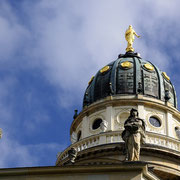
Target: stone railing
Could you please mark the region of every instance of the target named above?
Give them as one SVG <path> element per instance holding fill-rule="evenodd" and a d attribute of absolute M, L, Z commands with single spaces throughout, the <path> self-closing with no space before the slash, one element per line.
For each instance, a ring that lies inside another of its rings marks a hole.
<path fill-rule="evenodd" d="M 180 152 L 180 141 L 170 137 L 164 135 L 158 134 L 147 132 L 146 141 L 147 144 L 152 144 L 168 148 L 173 150 L 178 151 Z"/>
<path fill-rule="evenodd" d="M 68 151 L 73 147 L 79 152 L 86 149 L 100 145 L 111 143 L 124 142 L 122 139 L 121 135 L 122 131 L 114 131 L 110 132 L 102 133 L 85 138 L 69 146 L 68 148 L 58 155 L 58 161 L 60 161 L 68 157 Z M 180 152 L 180 141 L 169 137 L 164 135 L 152 133 L 150 132 L 146 132 L 146 144 L 151 144 L 161 146 L 178 151 Z"/>
<path fill-rule="evenodd" d="M 85 138 L 71 145 L 63 152 L 59 154 L 60 158 L 59 156 L 60 160 L 61 160 L 65 159 L 68 155 L 68 152 L 73 146 L 78 152 L 88 148 L 93 147 L 99 145 L 100 145 L 99 140 L 101 135 L 93 135 L 95 136 L 91 136 L 87 138 Z"/>

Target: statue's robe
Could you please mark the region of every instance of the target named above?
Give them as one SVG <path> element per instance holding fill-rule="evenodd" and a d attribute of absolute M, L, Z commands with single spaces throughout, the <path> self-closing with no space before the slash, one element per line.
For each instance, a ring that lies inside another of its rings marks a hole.
<path fill-rule="evenodd" d="M 125 142 L 127 154 L 127 160 L 130 161 L 138 161 L 139 159 L 140 151 L 140 147 L 142 143 L 145 143 L 145 127 L 144 122 L 143 120 L 139 118 L 135 118 L 129 117 L 126 121 L 124 125 L 125 129 L 122 134 L 122 137 Z"/>

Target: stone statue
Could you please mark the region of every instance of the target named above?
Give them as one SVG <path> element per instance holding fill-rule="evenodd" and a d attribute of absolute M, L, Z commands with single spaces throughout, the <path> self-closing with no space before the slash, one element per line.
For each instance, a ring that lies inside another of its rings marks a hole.
<path fill-rule="evenodd" d="M 180 127 L 176 126 L 175 129 L 177 135 L 180 140 Z"/>
<path fill-rule="evenodd" d="M 72 144 L 76 142 L 77 142 L 77 133 L 73 132 L 71 136 L 71 140 Z"/>
<path fill-rule="evenodd" d="M 73 163 L 75 162 L 75 159 L 77 155 L 77 151 L 73 146 L 68 152 L 68 156 L 72 164 Z"/>
<path fill-rule="evenodd" d="M 77 119 L 76 118 L 78 115 L 78 110 L 76 110 L 78 109 L 74 110 L 74 114 L 73 119 Z"/>
<path fill-rule="evenodd" d="M 143 91 L 142 83 L 140 81 L 138 84 L 138 89 L 137 90 L 138 94 L 141 94 Z"/>
<path fill-rule="evenodd" d="M 114 93 L 112 86 L 112 83 L 110 81 L 109 85 L 110 91 L 110 95 L 113 95 Z"/>
<path fill-rule="evenodd" d="M 108 122 L 104 120 L 103 119 L 100 125 L 100 129 L 103 131 L 101 132 L 105 132 L 107 130 L 108 126 Z"/>
<path fill-rule="evenodd" d="M 0 140 L 2 138 L 2 134 L 3 134 L 1 127 L 0 129 Z"/>
<path fill-rule="evenodd" d="M 145 143 L 145 123 L 143 119 L 138 118 L 138 111 L 135 109 L 131 109 L 130 114 L 130 115 L 126 121 L 125 120 L 124 126 L 125 130 L 122 133 L 122 138 L 125 142 L 126 154 L 126 159 L 124 160 L 131 161 L 137 161 L 139 160 L 140 150 L 140 146 Z"/>
<path fill-rule="evenodd" d="M 165 97 L 165 102 L 169 101 L 171 99 L 170 94 L 168 89 L 165 89 L 165 95 L 164 99 Z"/>
<path fill-rule="evenodd" d="M 139 38 L 140 36 L 136 34 L 136 33 L 132 27 L 132 25 L 129 25 L 129 27 L 126 31 L 125 34 L 125 38 L 128 43 L 127 45 L 126 52 L 133 51 L 134 51 L 134 48 L 132 46 L 135 38 L 134 35 Z"/>

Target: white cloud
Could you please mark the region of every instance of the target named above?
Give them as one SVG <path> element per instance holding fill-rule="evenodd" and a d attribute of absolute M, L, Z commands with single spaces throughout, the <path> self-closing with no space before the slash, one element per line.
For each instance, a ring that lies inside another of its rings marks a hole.
<path fill-rule="evenodd" d="M 38 159 L 35 158 L 37 157 L 32 157 L 29 153 L 27 148 L 25 146 L 21 145 L 15 140 L 11 140 L 7 138 L 7 133 L 0 141 L 1 148 L 0 151 L 1 154 L 0 165 L 1 168 L 8 167 L 22 166 L 27 165 L 25 166 L 30 166 L 34 164 L 38 163 Z"/>
<path fill-rule="evenodd" d="M 116 59 L 119 53 L 125 53 L 126 43 L 124 37 L 124 33 L 129 24 L 132 24 L 137 33 L 141 35 L 141 39 L 135 41 L 134 46 L 137 51 L 146 59 L 150 60 L 158 66 L 164 71 L 168 70 L 171 59 L 171 54 L 169 54 L 163 49 L 163 44 L 169 43 L 174 46 L 179 44 L 178 38 L 172 34 L 177 33 L 177 28 L 180 29 L 178 21 L 179 14 L 177 5 L 179 1 L 175 4 L 168 1 L 164 3 L 164 1 L 158 0 L 154 2 L 150 1 L 124 1 L 114 0 L 110 2 L 105 0 L 95 1 L 78 1 L 78 3 L 74 1 L 56 1 L 43 0 L 36 2 L 24 2 L 23 7 L 27 20 L 24 24 L 20 21 L 13 10 L 3 1 L 1 9 L 0 20 L 1 29 L 0 30 L 0 40 L 1 46 L 0 55 L 2 56 L 1 61 L 8 58 L 10 62 L 15 61 L 19 63 L 17 59 L 13 59 L 13 55 L 21 49 L 21 56 L 24 56 L 23 61 L 20 65 L 24 68 L 30 66 L 37 66 L 42 69 L 49 82 L 55 84 L 61 89 L 60 101 L 64 107 L 64 99 L 67 94 L 70 101 L 69 105 L 71 105 L 81 98 L 89 80 L 99 69 L 111 61 Z M 21 48 L 24 43 L 25 49 Z M 180 56 L 176 51 L 176 56 Z M 4 14 L 8 14 L 7 18 Z"/>
<path fill-rule="evenodd" d="M 60 100 L 62 106 L 68 106 L 63 102 L 68 93 L 69 106 L 81 99 L 84 91 L 90 78 L 102 67 L 111 61 L 116 59 L 119 53 L 125 53 L 126 44 L 124 33 L 130 23 L 132 24 L 137 33 L 141 35 L 141 39 L 136 40 L 134 44 L 135 49 L 141 54 L 143 58 L 150 60 L 158 66 L 164 71 L 170 71 L 169 66 L 171 63 L 171 54 L 168 54 L 163 47 L 168 42 L 171 46 L 176 46 L 180 43 L 177 37 L 177 29 L 180 29 L 178 21 L 179 17 L 178 8 L 179 1 L 176 1 L 176 5 L 168 1 L 158 0 L 154 2 L 146 0 L 147 1 L 122 1 L 116 0 L 110 1 L 106 0 L 94 1 L 78 1 L 78 3 L 74 1 L 57 1 L 43 0 L 36 2 L 25 1 L 23 5 L 24 12 L 27 20 L 23 25 L 19 18 L 8 5 L 7 3 L 2 3 L 2 12 L 0 18 L 1 29 L 0 36 L 0 43 L 3 43 L 0 54 L 2 56 L 1 60 L 11 57 L 12 64 L 14 54 L 21 49 L 21 55 L 24 55 L 23 62 L 19 65 L 24 68 L 30 66 L 37 66 L 42 69 L 49 82 L 54 84 L 61 89 Z M 175 52 L 178 57 L 180 56 L 178 52 Z M 24 43 L 25 49 L 21 48 Z M 7 17 L 2 14 L 9 14 Z"/>
<path fill-rule="evenodd" d="M 102 67 L 117 58 L 118 54 L 125 52 L 126 44 L 124 34 L 129 24 L 132 24 L 137 33 L 141 35 L 141 39 L 136 40 L 134 44 L 135 49 L 146 59 L 154 63 L 162 70 L 170 73 L 175 66 L 179 65 L 178 58 L 180 58 L 179 49 L 179 34 L 180 30 L 179 15 L 180 17 L 179 8 L 180 1 L 173 1 L 173 2 L 161 0 L 151 1 L 144 1 L 140 0 L 136 1 L 104 0 L 91 0 L 87 1 L 81 0 L 77 1 L 49 0 L 43 0 L 39 1 L 24 1 L 23 8 L 26 21 L 20 21 L 21 15 L 17 15 L 13 8 L 8 5 L 7 1 L 0 1 L 0 58 L 1 70 L 11 67 L 11 70 L 18 71 L 20 67 L 21 69 L 37 67 L 43 72 L 48 81 L 59 88 L 59 99 L 61 107 L 67 107 L 81 103 L 82 97 L 88 82 L 92 76 Z M 38 152 L 43 151 L 48 144 L 34 145 L 24 145 L 10 137 L 6 138 L 1 141 L 1 157 L 0 167 L 7 167 L 10 162 L 17 161 L 16 165 L 31 165 L 38 164 L 40 160 L 37 158 L 37 154 L 31 155 L 30 149 L 36 148 Z M 15 77 L 6 78 L 0 82 L 0 115 L 1 119 L 0 126 L 5 129 L 5 133 L 8 128 L 7 134 L 12 134 L 11 130 L 15 132 L 14 123 L 10 125 L 14 118 L 11 103 L 7 105 L 4 98 L 10 95 L 9 92 L 12 87 L 16 86 L 17 77 L 13 74 Z M 39 116 L 31 122 L 24 121 L 30 131 L 36 129 L 36 124 L 41 123 L 41 119 L 45 122 L 49 122 L 49 116 Z M 49 148 L 55 149 L 62 148 L 58 145 L 49 144 Z M 31 93 L 27 98 L 27 102 L 31 103 Z M 180 89 L 178 88 L 177 94 L 180 94 Z M 176 59 L 172 59 L 172 52 L 173 54 Z M 22 159 L 17 158 L 22 155 Z M 16 57 L 17 53 L 20 58 Z M 15 116 L 17 122 L 19 121 Z"/>
<path fill-rule="evenodd" d="M 165 62 L 169 60 L 169 58 L 161 49 L 161 43 L 165 41 L 168 34 L 167 28 L 172 23 L 169 21 L 157 24 L 159 20 L 167 18 L 171 20 L 178 16 L 178 8 L 170 3 L 164 3 L 158 0 L 156 4 L 149 1 L 139 1 L 135 2 L 131 1 L 85 1 L 79 1 L 79 3 L 70 0 L 71 3 L 64 3 L 65 5 L 66 11 L 62 10 L 62 2 L 54 1 L 48 4 L 49 1 L 41 1 L 34 6 L 32 19 L 36 19 L 32 23 L 35 32 L 39 34 L 36 52 L 42 59 L 42 63 L 44 63 L 49 71 L 47 71 L 47 75 L 50 80 L 56 82 L 64 89 L 69 89 L 77 87 L 81 88 L 85 86 L 81 83 L 87 82 L 90 77 L 101 67 L 117 57 L 118 53 L 125 51 L 126 45 L 124 37 L 124 33 L 129 24 L 133 24 L 137 32 L 141 34 L 142 38 L 135 43 L 136 49 L 142 54 L 149 59 L 153 59 L 157 56 Z M 54 13 L 48 16 L 43 13 L 50 10 Z M 142 27 L 148 37 L 143 36 Z M 167 7 L 169 8 L 170 14 L 166 12 Z M 145 43 L 147 38 L 149 39 L 149 43 Z M 176 41 L 172 35 L 172 41 Z M 168 7 L 169 4 L 172 5 Z"/>
<path fill-rule="evenodd" d="M 7 96 L 8 97 L 11 95 L 13 87 L 16 86 L 17 81 L 16 80 L 15 78 L 7 75 L 5 77 L 1 77 L 0 80 L 0 122 L 1 128 L 8 128 L 13 119 L 13 115 L 12 112 L 13 112 L 12 107 L 12 102 L 10 102 L 7 100 Z"/>
<path fill-rule="evenodd" d="M 0 141 L 0 147 L 1 145 L 0 152 L 1 156 L 0 161 L 0 168 L 16 167 L 31 166 L 36 166 L 51 165 L 55 165 L 56 158 L 57 152 L 61 151 L 67 147 L 67 145 L 62 145 L 55 143 L 48 143 L 34 144 L 24 145 L 20 144 L 17 140 L 13 138 L 9 138 L 8 134 L 5 134 L 1 140 Z M 54 154 L 54 156 L 51 155 Z"/>
<path fill-rule="evenodd" d="M 19 49 L 19 48 L 23 48 L 25 41 L 26 37 L 27 39 L 29 35 L 29 33 L 27 29 L 23 27 L 23 25 L 18 22 L 16 15 L 13 11 L 11 7 L 5 1 L 1 1 L 0 4 L 0 10 L 1 8 L 0 17 L 0 63 L 10 61 L 12 64 L 14 59 L 13 57 L 15 54 Z"/>

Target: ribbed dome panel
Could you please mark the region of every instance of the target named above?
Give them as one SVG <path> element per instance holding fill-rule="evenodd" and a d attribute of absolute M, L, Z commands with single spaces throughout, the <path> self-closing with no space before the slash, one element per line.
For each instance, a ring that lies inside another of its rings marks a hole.
<path fill-rule="evenodd" d="M 84 96 L 83 107 L 89 105 L 94 102 L 104 98 L 111 95 L 113 96 L 130 95 L 134 94 L 135 95 L 140 94 L 165 101 L 169 101 L 174 107 L 177 107 L 177 103 L 175 90 L 168 76 L 157 68 L 156 66 L 149 62 L 143 59 L 134 53 L 127 54 L 123 55 L 119 55 L 119 58 L 98 71 L 92 81 L 87 88 Z"/>

